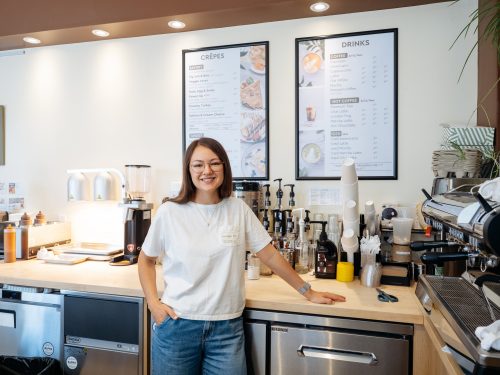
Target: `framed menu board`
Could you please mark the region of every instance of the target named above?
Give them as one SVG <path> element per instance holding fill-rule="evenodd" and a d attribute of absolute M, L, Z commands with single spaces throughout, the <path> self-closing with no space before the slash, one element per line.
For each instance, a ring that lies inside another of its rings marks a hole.
<path fill-rule="evenodd" d="M 301 180 L 317 180 L 340 179 L 342 163 L 348 158 L 355 159 L 358 179 L 397 179 L 397 28 L 373 31 L 296 39 L 296 179 Z"/>
<path fill-rule="evenodd" d="M 194 140 L 203 137 L 215 138 L 223 145 L 228 154 L 231 165 L 234 180 L 269 180 L 269 107 L 268 42 L 253 43 L 183 50 L 183 150 Z"/>

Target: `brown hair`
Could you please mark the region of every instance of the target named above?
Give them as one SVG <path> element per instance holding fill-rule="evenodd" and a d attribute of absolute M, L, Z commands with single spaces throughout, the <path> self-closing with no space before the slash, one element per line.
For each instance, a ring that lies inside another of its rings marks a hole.
<path fill-rule="evenodd" d="M 221 185 L 218 189 L 218 194 L 221 199 L 231 196 L 232 192 L 232 174 L 229 159 L 226 152 L 221 144 L 213 138 L 201 138 L 192 142 L 187 149 L 183 157 L 182 184 L 179 194 L 175 197 L 167 200 L 177 203 L 184 204 L 192 200 L 195 196 L 196 188 L 191 178 L 190 169 L 190 164 L 193 153 L 197 146 L 202 146 L 207 148 L 214 152 L 220 160 L 224 163 L 223 170 L 223 181 Z"/>

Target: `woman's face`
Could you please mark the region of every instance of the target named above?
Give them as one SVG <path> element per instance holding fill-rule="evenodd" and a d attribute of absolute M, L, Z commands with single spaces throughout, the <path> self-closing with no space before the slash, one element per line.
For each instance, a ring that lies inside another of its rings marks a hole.
<path fill-rule="evenodd" d="M 213 151 L 206 147 L 198 145 L 194 150 L 190 162 L 190 167 L 189 167 L 191 178 L 197 190 L 197 194 L 203 192 L 212 194 L 213 193 L 218 194 L 218 189 L 223 182 L 224 176 L 224 166 L 221 160 Z"/>

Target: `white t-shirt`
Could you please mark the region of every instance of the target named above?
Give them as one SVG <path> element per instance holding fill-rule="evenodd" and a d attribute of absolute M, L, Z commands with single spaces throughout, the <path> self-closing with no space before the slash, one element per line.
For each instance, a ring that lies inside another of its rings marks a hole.
<path fill-rule="evenodd" d="M 271 238 L 250 208 L 240 199 L 229 197 L 214 205 L 204 205 L 191 202 L 184 204 L 169 202 L 162 204 L 157 211 L 142 247 L 145 254 L 152 257 L 163 256 L 163 272 L 166 285 L 162 298 L 162 302 L 172 307 L 181 318 L 197 320 L 216 320 L 233 319 L 241 315 L 245 305 L 244 266 L 246 250 L 257 252 L 261 250 L 270 242 Z"/>

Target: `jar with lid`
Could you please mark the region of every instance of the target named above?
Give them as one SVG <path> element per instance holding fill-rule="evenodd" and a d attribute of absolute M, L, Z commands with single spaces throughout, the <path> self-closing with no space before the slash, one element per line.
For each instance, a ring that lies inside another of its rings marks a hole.
<path fill-rule="evenodd" d="M 260 278 L 260 260 L 257 256 L 253 254 L 249 254 L 248 259 L 248 266 L 247 275 L 249 280 L 256 280 Z"/>

